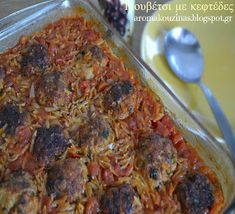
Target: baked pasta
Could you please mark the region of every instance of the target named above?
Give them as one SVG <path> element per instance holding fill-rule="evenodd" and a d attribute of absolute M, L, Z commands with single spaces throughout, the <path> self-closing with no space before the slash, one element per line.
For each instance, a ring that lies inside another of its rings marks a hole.
<path fill-rule="evenodd" d="M 219 213 L 223 206 L 223 194 L 215 174 L 211 169 L 207 167 L 194 149 L 186 142 L 165 111 L 160 101 L 150 89 L 142 84 L 133 70 L 125 66 L 124 61 L 115 55 L 105 40 L 105 36 L 95 30 L 93 23 L 78 15 L 72 17 L 64 18 L 29 36 L 22 36 L 16 46 L 0 54 L 0 213 L 82 213 L 89 214 L 102 213 L 106 214 L 169 213 L 188 213 L 192 214 Z"/>

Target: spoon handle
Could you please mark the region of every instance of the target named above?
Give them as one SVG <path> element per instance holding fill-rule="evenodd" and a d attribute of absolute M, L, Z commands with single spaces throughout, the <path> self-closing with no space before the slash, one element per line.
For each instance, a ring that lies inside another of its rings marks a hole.
<path fill-rule="evenodd" d="M 233 132 L 229 123 L 217 100 L 216 99 L 212 94 L 212 93 L 206 85 L 200 81 L 198 83 L 199 87 L 200 86 L 208 100 L 210 107 L 214 115 L 218 125 L 224 137 L 226 143 L 229 148 L 232 155 L 233 159 L 235 159 L 235 138 Z"/>

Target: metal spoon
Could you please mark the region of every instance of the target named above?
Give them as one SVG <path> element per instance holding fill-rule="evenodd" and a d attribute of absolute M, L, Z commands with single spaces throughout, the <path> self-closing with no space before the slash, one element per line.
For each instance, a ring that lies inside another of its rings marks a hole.
<path fill-rule="evenodd" d="M 204 66 L 204 62 L 201 48 L 199 43 L 196 37 L 188 30 L 184 28 L 177 27 L 167 32 L 164 39 L 164 49 L 166 57 L 169 64 L 174 73 L 182 80 L 186 82 L 199 84 L 206 97 L 220 129 L 231 153 L 233 158 L 235 158 L 235 138 L 233 132 L 229 123 L 219 104 L 207 86 L 201 81 L 201 77 L 203 72 Z"/>

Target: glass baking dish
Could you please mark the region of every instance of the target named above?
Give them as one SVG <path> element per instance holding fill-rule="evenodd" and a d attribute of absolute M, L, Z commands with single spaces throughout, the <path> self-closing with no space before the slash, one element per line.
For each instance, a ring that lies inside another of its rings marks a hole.
<path fill-rule="evenodd" d="M 231 157 L 225 144 L 217 141 L 214 137 L 210 135 L 199 121 L 186 109 L 182 103 L 167 87 L 160 79 L 138 56 L 134 54 L 117 34 L 106 22 L 90 0 L 51 0 L 37 4 L 22 10 L 16 12 L 0 20 L 0 52 L 12 47 L 17 43 L 20 36 L 24 34 L 30 34 L 41 29 L 47 24 L 55 21 L 62 17 L 74 15 L 78 13 L 86 18 L 93 21 L 96 30 L 101 32 L 106 40 L 113 49 L 116 55 L 123 58 L 126 66 L 134 69 L 144 84 L 147 84 L 156 94 L 161 100 L 165 107 L 165 109 L 169 114 L 178 128 L 180 129 L 186 139 L 198 152 L 204 161 L 215 171 L 222 186 L 225 202 L 225 206 L 223 212 L 234 203 L 235 197 L 235 164 Z"/>

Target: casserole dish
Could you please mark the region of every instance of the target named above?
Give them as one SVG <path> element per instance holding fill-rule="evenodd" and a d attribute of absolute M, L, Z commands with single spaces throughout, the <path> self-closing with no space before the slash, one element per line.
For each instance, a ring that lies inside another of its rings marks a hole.
<path fill-rule="evenodd" d="M 124 59 L 125 65 L 127 67 L 133 68 L 143 83 L 147 84 L 156 94 L 161 100 L 165 107 L 165 109 L 169 114 L 178 128 L 183 134 L 186 140 L 191 143 L 200 155 L 200 156 L 206 163 L 216 174 L 223 190 L 225 205 L 224 210 L 229 207 L 234 199 L 235 191 L 235 173 L 234 164 L 225 145 L 220 144 L 211 136 L 206 131 L 200 123 L 186 110 L 182 104 L 167 88 L 151 69 L 143 62 L 131 52 L 129 48 L 125 45 L 118 35 L 110 29 L 90 1 L 80 0 L 81 1 L 72 0 L 58 1 L 48 1 L 17 12 L 7 17 L 0 20 L 0 50 L 1 52 L 15 45 L 22 34 L 30 34 L 41 29 L 47 24 L 55 21 L 61 18 L 73 15 L 78 13 L 88 19 L 95 23 L 94 27 L 100 32 L 102 33 L 108 43 L 112 48 L 114 53 L 118 56 Z"/>

